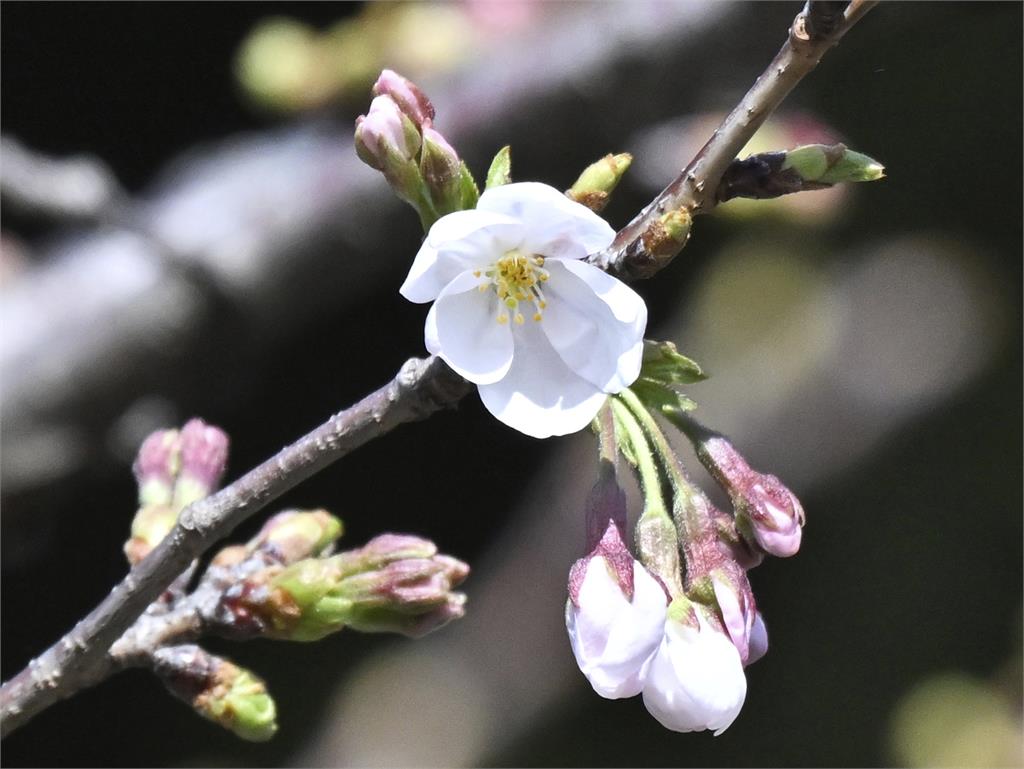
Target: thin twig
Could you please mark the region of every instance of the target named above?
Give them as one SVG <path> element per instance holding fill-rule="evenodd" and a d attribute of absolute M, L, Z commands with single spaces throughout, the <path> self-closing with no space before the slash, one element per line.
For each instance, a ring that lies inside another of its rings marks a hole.
<path fill-rule="evenodd" d="M 54 703 L 105 678 L 111 671 L 107 651 L 171 582 L 213 543 L 228 534 L 233 528 L 297 484 L 362 445 L 403 423 L 419 420 L 455 403 L 468 392 L 468 385 L 437 358 L 409 359 L 392 381 L 298 440 L 224 489 L 184 509 L 174 530 L 114 588 L 105 600 L 66 635 L 0 688 L 0 733 L 5 736 Z"/>
<path fill-rule="evenodd" d="M 692 214 L 705 212 L 713 207 L 720 180 L 741 149 L 798 83 L 815 67 L 826 52 L 872 7 L 877 4 L 877 0 L 855 0 L 848 5 L 841 22 L 836 20 L 832 3 L 810 3 L 794 20 L 786 42 L 771 63 L 698 153 L 675 179 L 619 233 L 607 249 L 589 257 L 588 261 L 624 279 L 647 279 L 668 265 L 678 252 L 652 254 L 644 243 L 644 235 L 663 215 L 674 210 L 685 209 Z M 822 34 L 822 29 L 832 29 L 831 34 Z M 818 30 L 813 36 L 809 29 Z M 814 21 L 808 23 L 810 13 Z"/>

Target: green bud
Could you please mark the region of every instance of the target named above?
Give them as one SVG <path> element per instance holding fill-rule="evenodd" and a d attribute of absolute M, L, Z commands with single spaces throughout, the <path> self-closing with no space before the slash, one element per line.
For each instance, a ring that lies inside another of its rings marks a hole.
<path fill-rule="evenodd" d="M 803 180 L 823 184 L 834 184 L 846 182 L 857 182 L 874 181 L 884 177 L 884 166 L 868 156 L 848 149 L 842 144 L 831 145 L 814 144 L 801 146 L 786 152 L 786 158 L 782 166 L 783 170 L 794 170 Z"/>
<path fill-rule="evenodd" d="M 628 152 L 615 155 L 609 154 L 587 167 L 565 194 L 571 199 L 597 212 L 601 212 L 607 204 L 613 191 L 632 163 L 632 156 Z"/>
<path fill-rule="evenodd" d="M 280 563 L 289 564 L 313 556 L 321 556 L 343 533 L 343 523 L 323 509 L 314 511 L 285 511 L 270 518 L 256 537 L 248 543 L 247 548 L 250 553 L 260 550 L 265 551 Z"/>
<path fill-rule="evenodd" d="M 511 183 L 511 165 L 510 146 L 507 145 L 498 151 L 493 160 L 487 173 L 485 185 L 485 189 L 489 189 L 493 187 L 505 185 Z"/>
<path fill-rule="evenodd" d="M 310 558 L 296 562 L 279 571 L 271 570 L 263 577 L 256 575 L 230 594 L 225 594 L 224 607 L 242 617 L 258 617 L 262 624 L 261 632 L 270 637 L 301 641 L 317 640 L 346 626 L 369 632 L 400 632 L 409 635 L 421 634 L 461 615 L 465 597 L 451 590 L 468 575 L 468 567 L 458 560 L 438 554 L 434 543 L 416 537 L 386 534 L 376 538 L 363 548 L 338 554 L 329 558 Z"/>
<path fill-rule="evenodd" d="M 133 519 L 131 527 L 131 538 L 124 544 L 124 552 L 129 562 L 134 565 L 146 557 L 152 549 L 156 547 L 173 528 L 177 520 L 178 511 L 168 505 L 158 504 L 151 504 L 140 508 Z"/>
<path fill-rule="evenodd" d="M 420 171 L 438 217 L 464 208 L 465 202 L 472 198 L 475 205 L 475 183 L 454 149 L 441 134 L 428 124 L 423 127 L 423 142 L 420 163 Z"/>
<path fill-rule="evenodd" d="M 251 672 L 224 661 L 218 672 L 217 682 L 211 689 L 197 697 L 194 706 L 201 714 L 233 732 L 236 736 L 249 741 L 267 741 L 277 732 L 275 702 L 267 692 L 264 682 Z"/>
<path fill-rule="evenodd" d="M 692 219 L 688 209 L 676 209 L 665 214 L 650 224 L 641 237 L 646 252 L 657 259 L 667 259 L 676 255 L 685 245 L 689 237 Z"/>
<path fill-rule="evenodd" d="M 276 733 L 276 706 L 263 681 L 253 673 L 207 651 L 196 645 L 161 646 L 153 654 L 154 671 L 173 695 L 187 703 L 200 715 L 231 731 L 240 738 L 251 741 L 266 741 Z"/>

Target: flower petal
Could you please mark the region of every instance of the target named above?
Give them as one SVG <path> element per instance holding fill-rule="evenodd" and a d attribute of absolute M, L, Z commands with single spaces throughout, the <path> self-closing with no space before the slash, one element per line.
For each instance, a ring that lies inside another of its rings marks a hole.
<path fill-rule="evenodd" d="M 545 264 L 551 276 L 544 288 L 549 302 L 540 325 L 562 360 L 577 374 L 606 392 L 618 392 L 633 383 L 639 375 L 643 351 L 643 338 L 647 317 L 646 305 L 641 297 L 624 284 L 588 263 L 554 260 Z"/>
<path fill-rule="evenodd" d="M 711 729 L 717 736 L 733 722 L 742 707 L 746 692 L 746 680 L 738 652 L 728 637 L 701 618 L 699 630 L 670 619 L 666 622 L 663 643 L 649 663 L 644 683 L 643 699 L 648 711 L 667 729 L 683 732 Z"/>
<path fill-rule="evenodd" d="M 477 290 L 482 281 L 466 270 L 444 287 L 430 311 L 425 329 L 425 339 L 428 349 L 443 358 L 453 370 L 468 380 L 479 385 L 488 385 L 505 377 L 513 361 L 513 337 L 508 324 L 499 324 L 497 320 L 499 305 L 496 297 L 490 289 L 483 292 Z"/>
<path fill-rule="evenodd" d="M 639 562 L 634 561 L 634 588 L 632 600 L 628 600 L 611 574 L 605 558 L 598 556 L 589 561 L 579 595 L 579 607 L 567 602 L 566 621 L 570 640 L 578 665 L 597 693 L 606 698 L 632 697 L 641 692 L 645 665 L 659 647 L 663 635 L 667 599 L 660 585 Z"/>
<path fill-rule="evenodd" d="M 609 245 L 616 234 L 607 222 L 588 208 L 571 200 L 555 188 L 536 182 L 523 182 L 490 188 L 480 196 L 478 209 L 502 214 L 524 222 L 524 238 L 520 247 L 529 252 L 553 258 L 580 259 Z"/>
<path fill-rule="evenodd" d="M 435 300 L 443 288 L 462 272 L 472 267 L 488 264 L 510 249 L 518 247 L 522 239 L 522 225 L 517 221 L 499 213 L 471 210 L 465 210 L 446 215 L 434 223 L 414 260 L 412 267 L 399 291 L 401 295 L 412 302 L 423 303 Z"/>
<path fill-rule="evenodd" d="M 497 382 L 479 387 L 479 394 L 486 408 L 498 419 L 513 428 L 533 437 L 542 438 L 573 433 L 587 426 L 602 406 L 607 396 L 593 384 L 572 372 L 557 354 L 536 322 L 528 321 L 524 326 L 514 326 L 515 352 L 511 366 L 504 378 Z"/>

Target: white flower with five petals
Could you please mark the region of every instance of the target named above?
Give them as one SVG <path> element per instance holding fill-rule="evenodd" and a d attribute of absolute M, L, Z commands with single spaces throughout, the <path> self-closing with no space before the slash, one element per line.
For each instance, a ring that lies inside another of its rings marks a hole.
<path fill-rule="evenodd" d="M 577 432 L 591 422 L 608 395 L 627 388 L 639 376 L 647 314 L 645 302 L 627 286 L 582 259 L 610 245 L 615 233 L 603 219 L 548 185 L 526 182 L 490 188 L 481 195 L 476 209 L 456 212 L 440 218 L 431 228 L 400 291 L 405 298 L 417 303 L 434 302 L 427 316 L 425 331 L 426 347 L 467 380 L 476 384 L 485 407 L 502 422 L 528 435 L 540 438 Z"/>

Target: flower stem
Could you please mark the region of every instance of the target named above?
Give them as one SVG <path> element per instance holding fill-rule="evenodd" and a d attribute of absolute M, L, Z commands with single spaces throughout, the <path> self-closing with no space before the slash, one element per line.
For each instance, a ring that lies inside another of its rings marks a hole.
<path fill-rule="evenodd" d="M 682 464 L 662 430 L 636 394 L 627 388 L 616 396 L 653 444 L 654 452 L 671 485 L 673 494 L 673 517 L 681 539 L 689 574 L 701 570 L 700 564 L 704 560 L 699 554 L 709 541 L 713 542 L 716 536 L 716 528 L 711 513 L 710 504 L 702 492 L 694 486 L 687 476 Z"/>

